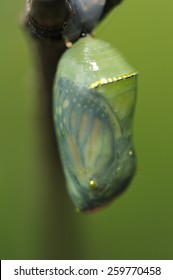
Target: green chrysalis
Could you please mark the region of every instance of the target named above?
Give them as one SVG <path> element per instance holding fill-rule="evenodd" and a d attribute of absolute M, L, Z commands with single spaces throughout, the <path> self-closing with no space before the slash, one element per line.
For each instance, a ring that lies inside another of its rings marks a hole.
<path fill-rule="evenodd" d="M 124 190 L 130 181 L 135 171 L 135 154 L 132 142 L 132 124 L 136 99 L 137 79 L 137 74 L 133 67 L 130 66 L 119 52 L 112 46 L 108 43 L 92 37 L 89 35 L 84 38 L 79 39 L 72 47 L 65 52 L 60 61 L 57 70 L 54 87 L 54 97 L 53 101 L 54 121 L 59 148 L 66 179 L 68 191 L 76 207 L 82 211 L 90 211 L 101 207 L 107 204 Z"/>

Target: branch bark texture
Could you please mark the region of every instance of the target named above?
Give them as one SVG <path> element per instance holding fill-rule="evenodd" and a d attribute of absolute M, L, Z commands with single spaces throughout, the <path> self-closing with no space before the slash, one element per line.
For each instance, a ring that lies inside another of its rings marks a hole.
<path fill-rule="evenodd" d="M 77 216 L 74 212 L 70 210 L 71 204 L 66 193 L 63 173 L 59 157 L 54 130 L 52 114 L 52 90 L 54 77 L 58 62 L 66 47 L 62 38 L 61 32 L 67 9 L 65 1 L 49 0 L 27 0 L 24 15 L 23 26 L 28 36 L 28 40 L 34 60 L 34 64 L 36 71 L 36 81 L 37 93 L 35 94 L 33 104 L 34 108 L 34 143 L 35 147 L 34 152 L 35 153 L 34 164 L 37 170 L 35 171 L 37 179 L 36 187 L 38 195 L 38 203 L 37 208 L 40 212 L 40 231 L 41 237 L 35 237 L 35 239 L 39 238 L 40 245 L 38 245 L 38 250 L 42 249 L 38 255 L 38 259 L 71 259 L 80 258 L 79 248 L 77 240 L 76 230 L 80 231 L 77 226 Z"/>
<path fill-rule="evenodd" d="M 35 124 L 35 129 L 34 131 L 36 147 L 35 151 L 36 155 L 36 164 L 40 173 L 39 178 L 39 182 L 38 193 L 42 193 L 40 204 L 40 211 L 43 218 L 41 227 L 44 232 L 42 239 L 43 246 L 42 253 L 39 257 L 41 259 L 81 259 L 79 243 L 79 238 L 82 245 L 82 237 L 79 228 L 77 215 L 71 211 L 71 206 L 65 188 L 65 184 L 57 147 L 53 124 L 52 111 L 52 96 L 53 82 L 58 62 L 66 47 L 62 37 L 63 29 L 69 18 L 70 14 L 70 9 L 65 0 L 27 0 L 24 15 L 23 26 L 29 38 L 29 44 L 34 60 L 36 72 L 36 77 L 37 93 L 34 100 L 35 114 L 34 122 Z M 115 6 L 123 0 L 107 0 L 104 12 L 103 17 Z"/>

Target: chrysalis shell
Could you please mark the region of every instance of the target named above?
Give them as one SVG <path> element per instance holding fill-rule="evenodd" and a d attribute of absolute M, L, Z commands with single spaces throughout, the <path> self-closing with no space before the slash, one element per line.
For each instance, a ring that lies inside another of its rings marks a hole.
<path fill-rule="evenodd" d="M 54 87 L 54 98 L 53 102 L 54 120 L 58 143 L 67 183 L 68 192 L 77 208 L 83 211 L 87 211 L 99 208 L 113 199 L 124 190 L 134 174 L 135 168 L 135 155 L 132 140 L 132 123 L 136 98 L 137 78 L 137 73 L 126 61 L 118 51 L 107 42 L 87 36 L 88 37 L 82 38 L 64 53 L 59 63 L 56 75 Z"/>

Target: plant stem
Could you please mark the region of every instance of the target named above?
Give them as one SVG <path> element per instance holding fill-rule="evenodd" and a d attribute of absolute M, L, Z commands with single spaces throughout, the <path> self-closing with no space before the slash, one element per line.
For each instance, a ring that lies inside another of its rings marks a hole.
<path fill-rule="evenodd" d="M 76 224 L 77 220 L 77 215 L 73 212 L 65 189 L 65 185 L 63 173 L 57 149 L 57 145 L 54 131 L 52 115 L 52 95 L 53 81 L 58 62 L 62 54 L 65 50 L 65 44 L 61 37 L 60 31 L 64 20 L 66 8 L 65 1 L 49 0 L 28 0 L 26 4 L 26 9 L 24 17 L 23 25 L 26 31 L 29 35 L 29 40 L 32 53 L 34 57 L 36 72 L 37 90 L 37 94 L 34 100 L 35 113 L 34 122 L 35 153 L 34 166 L 38 169 L 35 171 L 37 180 L 39 180 L 39 184 L 35 183 L 37 190 L 37 211 L 39 211 L 40 223 L 40 227 L 35 234 L 39 235 L 39 244 L 40 254 L 37 254 L 37 258 L 44 259 L 68 259 L 79 258 L 79 249 L 76 231 L 79 230 Z"/>
<path fill-rule="evenodd" d="M 52 114 L 52 96 L 53 82 L 58 62 L 66 48 L 61 34 L 63 30 L 64 23 L 68 21 L 70 10 L 65 0 L 27 0 L 23 23 L 25 30 L 29 36 L 30 47 L 34 58 L 36 72 L 37 90 L 34 100 L 34 130 L 35 144 L 36 148 L 34 152 L 35 156 L 34 161 L 34 166 L 37 180 L 35 178 L 34 185 L 36 190 L 34 194 L 38 198 L 34 198 L 36 202 L 36 212 L 39 212 L 38 216 L 39 226 L 34 233 L 35 239 L 40 244 L 36 244 L 36 250 L 41 249 L 38 254 L 32 255 L 32 259 L 36 258 L 41 259 L 81 259 L 79 240 L 82 245 L 83 243 L 78 222 L 78 216 L 71 210 L 71 206 L 65 189 L 65 185 L 62 167 L 60 162 L 54 130 Z M 103 17 L 114 7 L 122 1 L 120 0 L 107 0 L 104 12 Z M 35 181 L 39 180 L 38 185 Z"/>

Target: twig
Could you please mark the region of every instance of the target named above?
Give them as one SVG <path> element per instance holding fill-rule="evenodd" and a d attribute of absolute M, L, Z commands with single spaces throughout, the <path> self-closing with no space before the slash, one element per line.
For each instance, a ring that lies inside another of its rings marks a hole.
<path fill-rule="evenodd" d="M 40 193 L 38 202 L 40 214 L 43 219 L 40 223 L 41 234 L 40 241 L 42 243 L 39 247 L 40 253 L 39 258 L 52 259 L 68 259 L 79 258 L 79 251 L 76 230 L 79 232 L 76 222 L 77 217 L 69 207 L 71 207 L 70 201 L 66 193 L 63 173 L 60 162 L 57 147 L 54 131 L 52 116 L 52 86 L 57 64 L 62 54 L 65 50 L 65 45 L 60 34 L 64 20 L 66 16 L 66 9 L 65 0 L 28 0 L 26 4 L 26 9 L 24 16 L 23 25 L 29 37 L 29 41 L 34 59 L 36 71 L 37 91 L 34 102 L 35 112 L 34 122 L 35 122 L 34 136 L 36 140 L 36 158 L 34 164 L 37 169 L 37 181 L 39 178 L 39 184 L 36 183 L 37 193 Z"/>
<path fill-rule="evenodd" d="M 106 15 L 114 8 L 122 2 L 124 0 L 107 0 L 105 6 L 104 11 L 102 17 L 102 18 Z"/>
<path fill-rule="evenodd" d="M 42 252 L 39 258 L 52 259 L 80 259 L 80 251 L 78 237 L 80 234 L 80 241 L 82 245 L 81 237 L 77 223 L 77 217 L 69 208 L 70 204 L 66 193 L 63 173 L 58 153 L 53 124 L 52 113 L 52 90 L 54 77 L 58 62 L 66 47 L 62 38 L 63 26 L 67 22 L 70 15 L 69 7 L 64 0 L 27 0 L 23 23 L 25 30 L 29 36 L 31 48 L 34 58 L 36 73 L 36 77 L 38 92 L 35 99 L 35 132 L 37 143 L 37 147 L 36 151 L 37 157 L 37 163 L 40 167 L 40 186 L 37 191 L 42 194 L 41 201 L 38 201 L 42 217 L 43 217 L 42 226 L 44 233 L 42 237 Z M 123 0 L 107 0 L 104 12 L 103 17 L 115 6 Z"/>

